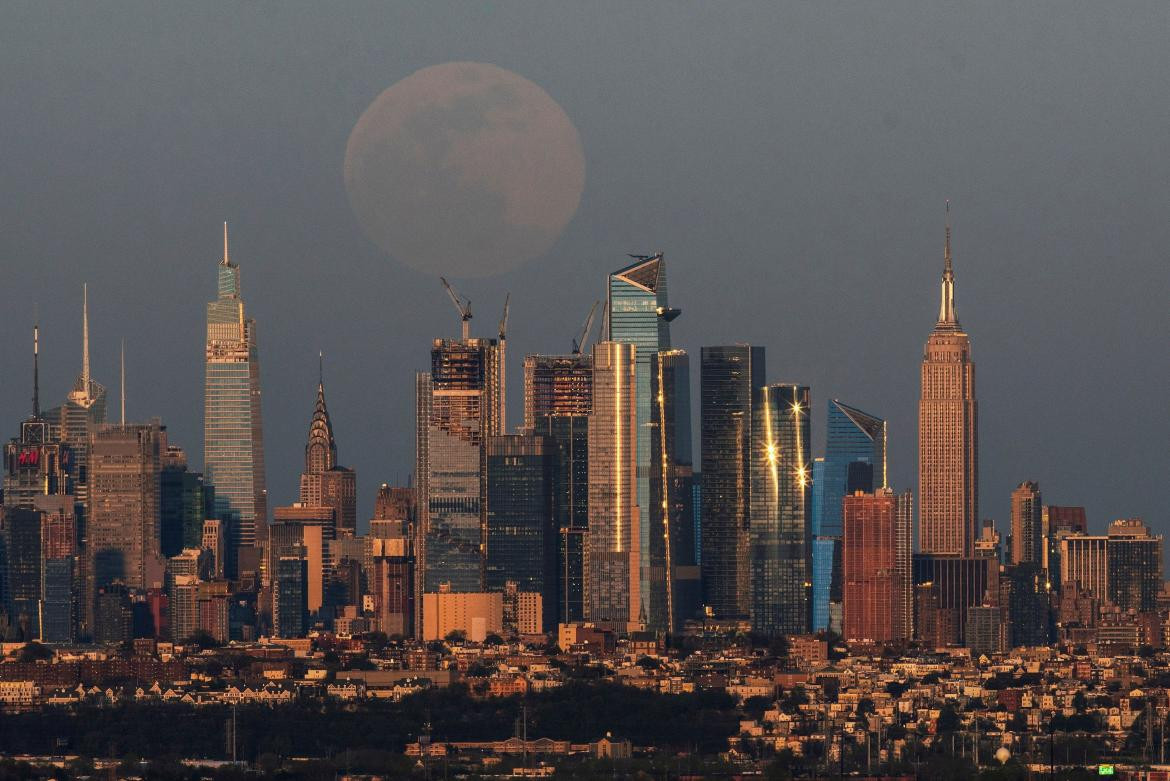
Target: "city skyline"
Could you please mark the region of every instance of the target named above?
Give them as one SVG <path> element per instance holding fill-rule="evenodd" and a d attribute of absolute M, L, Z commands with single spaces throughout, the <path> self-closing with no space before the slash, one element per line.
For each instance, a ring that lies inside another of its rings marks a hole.
<path fill-rule="evenodd" d="M 509 370 L 516 389 L 521 355 L 565 352 L 608 273 L 629 250 L 665 249 L 686 315 L 674 325 L 674 343 L 689 350 L 737 341 L 768 346 L 775 380 L 812 386 L 816 424 L 829 398 L 842 398 L 889 421 L 891 486 L 915 484 L 912 381 L 935 280 L 941 202 L 953 198 L 964 321 L 978 341 L 984 458 L 980 506 L 1003 527 L 1013 486 L 1034 479 L 1053 503 L 1086 505 L 1095 529 L 1117 516 L 1141 515 L 1165 532 L 1151 476 L 1165 471 L 1164 422 L 1138 421 L 1130 410 L 1157 408 L 1163 368 L 1145 360 L 1168 321 L 1155 291 L 1170 283 L 1159 257 L 1170 242 L 1161 212 L 1169 176 L 1152 128 L 1166 94 L 1167 55 L 1147 5 L 1120 17 L 1098 8 L 1054 19 L 1035 8 L 983 15 L 952 7 L 921 16 L 896 7 L 850 15 L 842 9 L 771 8 L 761 2 L 722 15 L 672 14 L 653 4 L 599 16 L 580 10 L 530 8 L 465 19 L 438 4 L 391 18 L 356 8 L 350 18 L 241 8 L 230 38 L 211 19 L 165 10 L 150 25 L 119 5 L 51 21 L 36 7 L 14 12 L 0 51 L 13 87 L 3 98 L 9 189 L 0 204 L 10 282 L 3 304 L 13 324 L 41 320 L 43 396 L 58 398 L 78 371 L 80 283 L 89 280 L 93 377 L 116 386 L 118 340 L 126 338 L 129 419 L 161 415 L 174 438 L 198 458 L 200 420 L 185 420 L 203 382 L 190 351 L 197 351 L 220 221 L 233 222 L 233 253 L 244 265 L 250 312 L 261 324 L 271 495 L 284 502 L 296 492 L 305 393 L 312 394 L 317 351 L 326 352 L 334 423 L 360 479 L 359 522 L 365 524 L 378 482 L 401 483 L 412 467 L 409 449 L 380 446 L 411 440 L 412 387 L 386 367 L 424 367 L 430 337 L 459 334 L 435 279 L 388 258 L 363 237 L 345 199 L 340 163 L 352 125 L 381 90 L 427 65 L 463 58 L 498 64 L 540 84 L 564 109 L 580 132 L 588 168 L 580 210 L 552 251 L 506 275 L 460 283 L 476 303 L 475 333 L 491 337 L 506 291 L 513 292 Z M 5 419 L 25 415 L 29 393 L 22 372 L 9 370 L 0 398 Z M 0 366 L 27 366 L 22 339 L 0 346 Z M 1098 408 L 1096 393 L 1125 376 L 1123 403 Z M 656 141 L 640 127 L 647 117 L 673 129 L 671 143 Z M 1082 380 L 1053 386 L 1024 379 L 1059 375 L 1076 365 Z M 308 28 L 322 31 L 291 56 L 282 42 Z M 386 414 L 373 426 L 362 425 L 362 411 L 385 403 Z M 83 73 L 127 74 L 97 89 Z M 1070 431 L 1069 417 L 1091 405 L 1099 412 Z M 646 49 L 661 28 L 679 46 Z M 397 28 L 413 30 L 410 46 L 391 46 Z M 275 80 L 262 65 L 278 56 L 285 79 Z M 908 42 L 895 47 L 854 46 L 870 38 Z M 538 47 L 513 45 L 530 32 Z M 514 392 L 507 419 L 520 420 Z M 1086 54 L 1113 51 L 1108 64 Z M 842 315 L 824 319 L 827 301 Z"/>

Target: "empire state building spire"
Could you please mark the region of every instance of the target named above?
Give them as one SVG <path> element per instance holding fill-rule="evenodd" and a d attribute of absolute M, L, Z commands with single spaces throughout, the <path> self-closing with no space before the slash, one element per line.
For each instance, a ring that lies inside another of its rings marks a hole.
<path fill-rule="evenodd" d="M 954 301 L 954 276 L 952 263 L 951 240 L 951 230 L 949 218 L 949 199 L 946 204 L 945 238 L 944 245 L 944 270 L 941 282 L 940 308 L 938 322 L 938 326 L 957 330 L 960 326 L 956 315 Z"/>

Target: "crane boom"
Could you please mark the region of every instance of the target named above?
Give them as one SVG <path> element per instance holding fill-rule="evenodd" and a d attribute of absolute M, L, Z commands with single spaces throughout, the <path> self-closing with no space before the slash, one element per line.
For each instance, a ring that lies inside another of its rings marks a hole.
<path fill-rule="evenodd" d="M 585 342 L 592 328 L 595 318 L 597 308 L 600 302 L 595 300 L 591 308 L 579 337 L 573 341 L 573 355 L 580 354 L 585 347 Z"/>
<path fill-rule="evenodd" d="M 440 277 L 442 283 L 445 289 L 460 315 L 462 323 L 462 338 L 465 342 L 469 337 L 470 321 L 472 319 L 471 304 L 470 300 L 464 301 L 444 277 Z"/>
<path fill-rule="evenodd" d="M 506 334 L 510 301 L 510 292 L 506 296 L 502 316 L 498 327 L 499 349 L 499 404 L 498 408 L 499 426 L 499 433 L 507 434 L 506 421 L 506 362 L 507 358 L 506 345 Z"/>

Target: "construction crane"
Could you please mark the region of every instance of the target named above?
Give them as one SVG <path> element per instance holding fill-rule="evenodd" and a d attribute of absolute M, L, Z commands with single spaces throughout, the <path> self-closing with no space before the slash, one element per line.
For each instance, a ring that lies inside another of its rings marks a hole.
<path fill-rule="evenodd" d="M 592 328 L 596 313 L 597 308 L 600 302 L 595 300 L 591 308 L 579 337 L 573 340 L 573 344 L 572 355 L 579 355 L 585 347 L 587 338 Z"/>
<path fill-rule="evenodd" d="M 471 304 L 469 299 L 465 301 L 458 295 L 452 286 L 444 277 L 440 277 L 442 283 L 461 317 L 462 323 L 462 339 L 465 341 L 469 339 L 470 333 L 470 320 L 472 319 Z"/>
<path fill-rule="evenodd" d="M 506 332 L 509 313 L 510 293 L 506 294 L 503 313 L 498 325 L 499 353 L 499 433 L 507 433 L 506 420 Z"/>

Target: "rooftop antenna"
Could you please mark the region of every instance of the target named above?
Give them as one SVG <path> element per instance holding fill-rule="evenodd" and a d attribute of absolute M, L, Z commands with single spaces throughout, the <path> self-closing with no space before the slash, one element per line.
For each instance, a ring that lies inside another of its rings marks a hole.
<path fill-rule="evenodd" d="M 84 397 L 88 399 L 90 395 L 90 364 L 89 341 L 88 315 L 87 292 L 87 283 L 83 283 L 83 346 L 82 391 Z"/>
<path fill-rule="evenodd" d="M 223 240 L 224 248 L 222 264 L 226 266 L 230 265 L 228 238 L 228 224 L 226 220 L 223 224 Z"/>
<path fill-rule="evenodd" d="M 599 300 L 595 300 L 586 319 L 579 337 L 573 340 L 573 344 L 572 355 L 579 355 L 585 349 L 587 337 L 591 330 L 595 319 L 597 308 L 600 302 Z"/>
<path fill-rule="evenodd" d="M 121 341 L 120 364 L 120 420 L 122 428 L 126 426 L 125 409 L 126 394 L 125 391 L 125 347 L 124 338 Z"/>
<path fill-rule="evenodd" d="M 39 386 L 39 321 L 39 313 L 34 316 L 34 384 L 32 400 L 33 408 L 33 417 L 40 419 Z"/>
<path fill-rule="evenodd" d="M 500 353 L 499 362 L 499 433 L 507 433 L 506 420 L 506 333 L 509 313 L 510 292 L 506 296 L 502 316 L 498 327 L 499 349 Z"/>
<path fill-rule="evenodd" d="M 470 320 L 472 319 L 471 304 L 470 300 L 465 300 L 459 296 L 451 285 L 444 277 L 440 277 L 442 283 L 455 306 L 460 314 L 462 322 L 462 340 L 466 342 L 469 338 Z"/>

